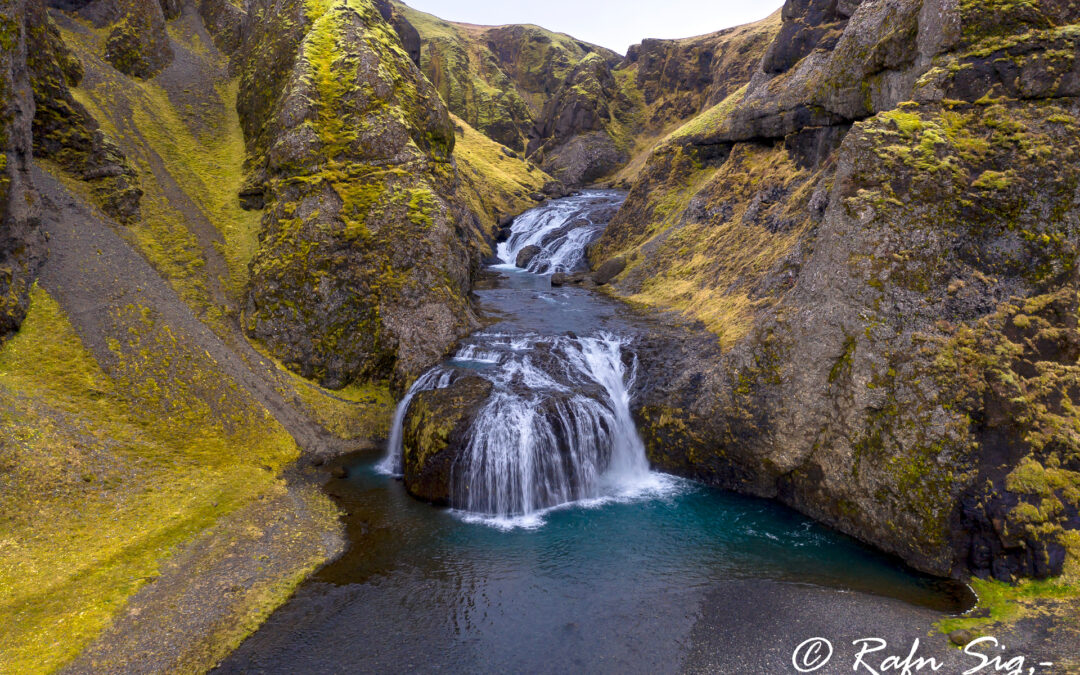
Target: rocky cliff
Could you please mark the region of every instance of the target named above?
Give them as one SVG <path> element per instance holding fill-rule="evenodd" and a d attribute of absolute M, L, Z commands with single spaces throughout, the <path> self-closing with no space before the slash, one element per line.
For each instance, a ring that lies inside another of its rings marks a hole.
<path fill-rule="evenodd" d="M 619 85 L 612 71 L 622 58 L 609 50 L 534 26 L 518 25 L 491 27 L 451 23 L 398 4 L 404 18 L 418 30 L 422 43 L 421 66 L 453 113 L 494 140 L 527 155 L 552 175 L 569 186 L 587 184 L 613 171 L 629 158 L 633 140 L 626 126 L 632 120 L 633 105 Z"/>
<path fill-rule="evenodd" d="M 618 69 L 631 78 L 633 87 L 640 91 L 640 103 L 643 109 L 641 122 L 648 132 L 670 131 L 672 124 L 681 124 L 720 102 L 748 82 L 759 67 L 766 52 L 774 42 L 781 26 L 780 11 L 761 21 L 697 37 L 675 40 L 649 39 L 631 47 Z"/>
<path fill-rule="evenodd" d="M 897 0 L 832 3 L 790 0 L 783 9 L 783 25 L 749 84 L 667 138 L 651 157 L 619 215 L 592 253 L 595 264 L 617 256 L 629 263 L 615 284 L 618 291 L 652 306 L 676 308 L 699 320 L 718 337 L 712 350 L 658 349 L 639 413 L 655 463 L 748 493 L 771 496 L 937 574 L 966 573 L 1001 579 L 1059 574 L 1078 527 L 1077 397 L 1077 174 L 1077 9 L 1068 3 L 997 3 Z"/>
<path fill-rule="evenodd" d="M 1080 88 L 1078 9 L 1064 0 L 977 2 L 970 0 L 790 0 L 778 17 L 699 38 L 643 42 L 623 58 L 607 50 L 531 26 L 478 27 L 446 23 L 385 0 L 12 0 L 0 4 L 0 345 L 0 510 L 16 544 L 0 549 L 0 586 L 13 592 L 0 611 L 0 671 L 123 669 L 134 653 L 159 670 L 205 669 L 341 544 L 333 508 L 304 482 L 312 462 L 384 437 L 398 390 L 477 324 L 467 301 L 476 264 L 490 250 L 498 223 L 567 186 L 618 177 L 633 182 L 628 200 L 590 256 L 612 289 L 646 308 L 678 310 L 700 326 L 662 327 L 636 344 L 643 366 L 636 412 L 654 464 L 787 504 L 934 573 L 1009 579 L 1055 575 L 1080 551 L 1080 383 L 1077 278 Z M 431 437 L 433 448 L 456 443 L 456 423 Z M 421 434 L 426 423 L 414 415 L 408 433 Z"/>
<path fill-rule="evenodd" d="M 44 242 L 38 226 L 38 198 L 29 175 L 32 146 L 31 128 L 34 115 L 34 102 L 27 65 L 26 2 L 11 2 L 4 5 L 0 12 L 0 107 L 0 147 L 2 162 L 0 169 L 0 340 L 16 331 L 25 317 L 29 302 L 29 290 L 42 259 Z"/>
<path fill-rule="evenodd" d="M 455 138 L 448 112 L 375 7 L 367 2 L 336 3 L 313 11 L 311 3 L 269 3 L 250 41 L 263 46 L 284 38 L 297 46 L 291 65 L 271 73 L 277 81 L 244 76 L 238 106 L 253 138 L 252 172 L 261 189 L 266 210 L 245 311 L 245 329 L 284 362 L 336 389 L 358 379 L 376 380 L 396 376 L 402 383 L 434 364 L 456 340 L 475 325 L 469 307 L 471 256 L 466 237 L 473 215 L 456 201 L 456 172 L 452 159 Z M 261 72 L 266 66 L 258 54 L 240 56 L 241 73 Z M 262 107 L 266 84 L 279 93 L 270 108 Z M 273 46 L 278 59 L 290 60 L 287 43 Z"/>
<path fill-rule="evenodd" d="M 780 27 L 779 13 L 760 22 L 684 40 L 648 40 L 631 48 L 625 58 L 607 49 L 529 25 L 479 26 L 448 22 L 397 3 L 398 16 L 417 30 L 422 44 L 420 64 L 452 112 L 489 137 L 530 158 L 569 187 L 590 184 L 609 177 L 650 147 L 655 135 L 689 119 L 748 82 Z"/>

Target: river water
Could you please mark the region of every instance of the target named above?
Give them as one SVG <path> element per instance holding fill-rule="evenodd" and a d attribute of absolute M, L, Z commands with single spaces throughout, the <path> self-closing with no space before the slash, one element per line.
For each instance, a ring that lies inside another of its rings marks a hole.
<path fill-rule="evenodd" d="M 871 623 L 890 630 L 927 632 L 933 620 L 964 607 L 969 598 L 954 585 L 914 573 L 897 562 L 771 502 L 745 498 L 651 471 L 628 411 L 638 365 L 624 308 L 601 294 L 575 287 L 552 288 L 547 274 L 573 271 L 584 264 L 583 247 L 598 236 L 622 194 L 588 192 L 541 207 L 518 218 L 508 241 L 500 245 L 495 281 L 477 291 L 477 306 L 493 321 L 446 362 L 419 379 L 410 393 L 447 386 L 463 373 L 478 374 L 495 383 L 493 394 L 472 432 L 471 445 L 455 468 L 455 480 L 471 489 L 454 491 L 453 508 L 439 509 L 411 499 L 394 475 L 400 470 L 400 422 L 410 397 L 403 402 L 387 452 L 346 460 L 347 477 L 331 481 L 327 488 L 347 513 L 349 551 L 310 580 L 220 667 L 221 672 L 315 673 L 364 672 L 636 673 L 641 672 L 776 672 L 798 640 L 820 632 L 871 630 Z M 518 251 L 531 244 L 542 247 L 527 271 L 512 267 Z M 753 618 L 783 609 L 785 618 L 761 627 Z"/>

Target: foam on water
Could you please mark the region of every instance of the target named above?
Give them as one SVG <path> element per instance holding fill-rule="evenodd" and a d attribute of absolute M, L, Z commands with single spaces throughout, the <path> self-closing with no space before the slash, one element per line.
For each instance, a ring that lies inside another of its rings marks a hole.
<path fill-rule="evenodd" d="M 529 211 L 515 219 L 511 227 L 509 238 L 498 245 L 496 254 L 501 263 L 495 269 L 516 269 L 517 256 L 525 247 L 538 246 L 541 250 L 524 268 L 531 273 L 545 275 L 572 272 L 586 268 L 586 248 L 601 235 L 607 222 L 595 222 L 591 219 L 589 207 L 595 205 L 596 195 L 583 195 L 556 201 Z"/>
<path fill-rule="evenodd" d="M 413 399 L 419 392 L 449 387 L 465 375 L 480 376 L 493 383 L 492 391 L 467 433 L 467 443 L 451 470 L 450 504 L 460 518 L 505 529 L 539 527 L 547 513 L 573 504 L 578 507 L 597 506 L 617 501 L 659 497 L 677 490 L 681 482 L 651 471 L 630 411 L 632 392 L 639 365 L 625 338 L 601 331 L 587 336 L 494 332 L 476 334 L 445 363 L 427 372 L 413 384 L 395 412 L 387 455 L 378 468 L 383 472 L 399 476 L 403 469 L 403 422 Z M 499 268 L 522 274 L 514 265 L 518 253 L 528 245 L 542 248 L 526 269 L 530 275 L 574 271 L 585 266 L 585 247 L 600 235 L 606 223 L 592 220 L 599 208 L 616 203 L 622 196 L 604 193 L 591 193 L 552 202 L 526 213 L 514 221 L 509 239 L 498 246 Z M 559 305 L 566 291 L 529 290 L 530 297 Z"/>
<path fill-rule="evenodd" d="M 569 504 L 585 504 L 662 495 L 674 489 L 675 480 L 650 471 L 643 444 L 630 415 L 630 391 L 637 376 L 638 360 L 626 351 L 625 339 L 607 333 L 589 337 L 481 334 L 460 349 L 449 362 L 430 371 L 417 380 L 396 410 L 386 459 L 378 466 L 384 473 L 402 473 L 403 423 L 410 403 L 419 392 L 448 387 L 465 374 L 477 374 L 493 383 L 493 391 L 468 433 L 468 444 L 452 468 L 452 506 L 474 520 L 500 527 L 539 527 L 547 510 Z M 494 366 L 477 370 L 466 367 L 476 363 Z"/>

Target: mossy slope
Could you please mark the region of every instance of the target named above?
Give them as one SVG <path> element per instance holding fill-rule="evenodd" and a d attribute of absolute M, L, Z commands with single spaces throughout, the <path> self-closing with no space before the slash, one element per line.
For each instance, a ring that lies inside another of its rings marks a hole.
<path fill-rule="evenodd" d="M 422 42 L 421 65 L 452 113 L 490 138 L 532 158 L 550 174 L 568 185 L 582 185 L 608 174 L 628 159 L 632 142 L 627 125 L 631 123 L 634 112 L 633 102 L 627 99 L 611 72 L 622 58 L 609 50 L 531 25 L 483 26 L 450 23 L 399 4 L 402 16 L 418 30 Z"/>

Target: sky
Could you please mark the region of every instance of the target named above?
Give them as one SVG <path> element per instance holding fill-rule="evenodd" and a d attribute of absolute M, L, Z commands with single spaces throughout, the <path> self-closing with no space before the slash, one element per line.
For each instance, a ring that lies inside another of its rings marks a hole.
<path fill-rule="evenodd" d="M 592 43 L 607 47 L 624 55 L 630 45 L 641 42 L 642 38 L 679 38 L 695 36 L 762 19 L 780 7 L 783 0 L 745 1 L 741 0 L 405 0 L 407 5 L 450 21 L 489 25 L 532 23 Z"/>

